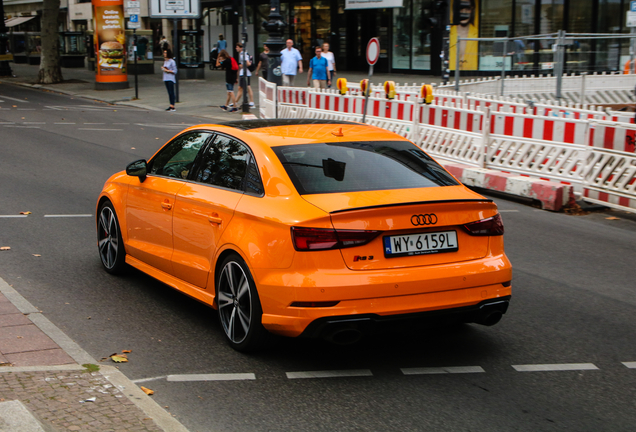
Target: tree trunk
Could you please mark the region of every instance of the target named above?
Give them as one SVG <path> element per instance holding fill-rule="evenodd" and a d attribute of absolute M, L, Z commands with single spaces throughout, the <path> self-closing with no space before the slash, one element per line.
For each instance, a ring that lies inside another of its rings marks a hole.
<path fill-rule="evenodd" d="M 37 83 L 44 84 L 58 83 L 63 81 L 60 65 L 59 45 L 58 22 L 60 7 L 60 0 L 43 0 L 43 13 L 41 23 L 41 60 Z"/>

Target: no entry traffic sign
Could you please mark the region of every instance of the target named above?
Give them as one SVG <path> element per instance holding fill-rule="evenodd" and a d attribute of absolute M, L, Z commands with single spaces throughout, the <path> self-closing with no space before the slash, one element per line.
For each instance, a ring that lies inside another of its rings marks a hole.
<path fill-rule="evenodd" d="M 380 53 L 380 44 L 378 38 L 372 38 L 368 43 L 366 51 L 366 58 L 369 65 L 372 66 L 378 61 Z"/>

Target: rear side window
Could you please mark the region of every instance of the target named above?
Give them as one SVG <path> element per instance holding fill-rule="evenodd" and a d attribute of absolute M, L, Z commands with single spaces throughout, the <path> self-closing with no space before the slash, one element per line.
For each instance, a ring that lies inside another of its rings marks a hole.
<path fill-rule="evenodd" d="M 401 141 L 361 142 L 314 144 L 275 147 L 272 148 L 280 160 L 297 190 L 301 194 L 313 194 L 414 188 L 456 185 L 460 184 L 429 156 L 410 142 Z"/>

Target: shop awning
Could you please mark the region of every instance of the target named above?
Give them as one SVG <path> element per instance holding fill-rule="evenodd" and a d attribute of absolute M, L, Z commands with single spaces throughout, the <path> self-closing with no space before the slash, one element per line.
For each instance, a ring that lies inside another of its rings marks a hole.
<path fill-rule="evenodd" d="M 19 17 L 11 18 L 7 20 L 5 20 L 5 23 L 6 27 L 13 27 L 19 25 L 32 19 L 36 18 L 36 16 L 29 16 L 25 17 Z"/>

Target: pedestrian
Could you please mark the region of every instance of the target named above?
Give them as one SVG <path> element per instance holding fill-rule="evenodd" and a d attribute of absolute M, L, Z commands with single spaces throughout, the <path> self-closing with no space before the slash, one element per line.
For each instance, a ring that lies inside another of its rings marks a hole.
<path fill-rule="evenodd" d="M 327 84 L 331 85 L 331 80 L 329 77 L 328 62 L 326 58 L 322 56 L 322 48 L 319 46 L 315 46 L 315 52 L 316 56 L 310 60 L 307 82 L 308 87 L 310 84 L 310 79 L 313 79 L 313 87 L 323 89 L 327 88 Z"/>
<path fill-rule="evenodd" d="M 269 59 L 268 55 L 269 51 L 269 48 L 264 43 L 263 47 L 263 51 L 259 56 L 259 61 L 255 74 L 257 77 L 262 67 L 262 72 L 261 76 L 266 80 L 268 79 L 268 67 Z"/>
<path fill-rule="evenodd" d="M 226 50 L 227 48 L 227 42 L 228 41 L 224 40 L 224 36 L 223 34 L 219 34 L 219 38 L 216 44 L 217 52 L 219 52 L 222 50 Z"/>
<path fill-rule="evenodd" d="M 293 47 L 293 41 L 289 38 L 286 42 L 286 48 L 281 53 L 281 70 L 283 75 L 282 86 L 293 86 L 296 75 L 303 72 L 302 57 L 299 51 Z"/>
<path fill-rule="evenodd" d="M 216 66 L 226 70 L 226 82 L 227 96 L 225 105 L 219 106 L 223 111 L 236 112 L 237 108 L 233 107 L 236 103 L 236 99 L 234 95 L 234 86 L 237 81 L 237 71 L 232 68 L 233 62 L 238 70 L 238 65 L 234 59 L 229 54 L 226 50 L 221 50 L 216 61 Z"/>
<path fill-rule="evenodd" d="M 333 77 L 336 73 L 335 57 L 333 52 L 329 51 L 330 47 L 329 43 L 322 43 L 322 56 L 326 58 L 328 62 L 329 78 L 333 83 Z M 330 83 L 327 87 L 331 87 Z"/>
<path fill-rule="evenodd" d="M 176 63 L 173 59 L 172 51 L 169 49 L 163 50 L 164 62 L 162 67 L 163 75 L 163 80 L 165 84 L 169 96 L 169 100 L 170 106 L 165 110 L 173 112 L 176 111 L 175 104 L 175 88 L 177 68 Z"/>
<path fill-rule="evenodd" d="M 169 43 L 166 38 L 166 37 L 162 35 L 159 44 L 162 54 L 165 50 L 169 49 Z"/>
<path fill-rule="evenodd" d="M 239 87 L 237 93 L 236 102 L 237 106 L 242 103 L 243 87 L 247 87 L 247 91 L 249 98 L 249 106 L 254 107 L 253 97 L 253 93 L 250 84 L 251 70 L 250 72 L 249 68 L 253 60 L 249 54 L 243 51 L 243 46 L 241 43 L 237 43 L 235 47 L 236 51 L 239 55 Z M 246 72 L 246 84 L 245 81 L 244 72 Z M 244 61 L 246 66 L 244 69 Z"/>

